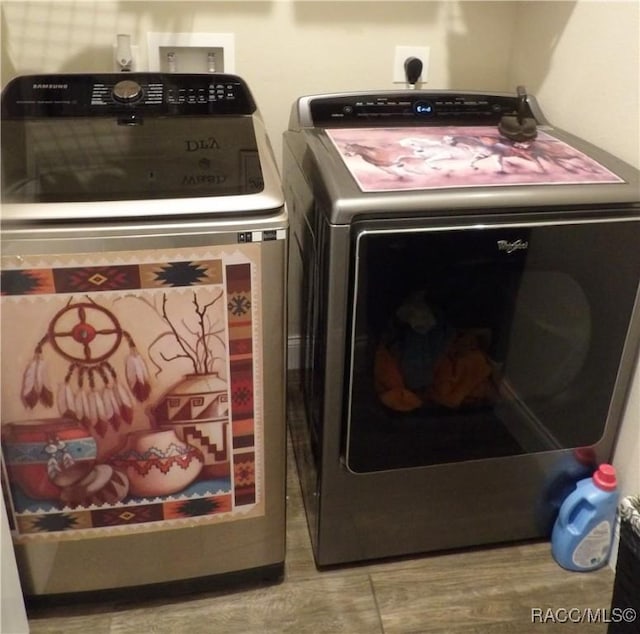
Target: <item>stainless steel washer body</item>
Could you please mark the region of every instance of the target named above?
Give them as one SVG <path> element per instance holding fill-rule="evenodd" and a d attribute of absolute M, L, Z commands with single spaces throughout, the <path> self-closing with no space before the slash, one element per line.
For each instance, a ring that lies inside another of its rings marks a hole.
<path fill-rule="evenodd" d="M 283 572 L 285 533 L 285 308 L 287 217 L 277 171 L 262 119 L 245 81 L 233 75 L 171 75 L 134 73 L 127 75 L 49 75 L 17 78 L 4 89 L 2 105 L 2 413 L 3 481 L 24 594 L 37 598 L 161 588 L 165 582 L 195 590 L 240 579 L 279 579 Z"/>

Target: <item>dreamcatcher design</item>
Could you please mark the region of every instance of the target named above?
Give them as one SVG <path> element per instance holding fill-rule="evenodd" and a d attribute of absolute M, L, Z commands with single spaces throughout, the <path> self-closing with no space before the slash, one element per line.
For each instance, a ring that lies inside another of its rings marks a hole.
<path fill-rule="evenodd" d="M 92 428 L 103 438 L 110 427 L 116 431 L 124 424 L 131 424 L 133 420 L 133 398 L 142 403 L 148 398 L 151 388 L 146 364 L 140 355 L 130 334 L 124 330 L 112 312 L 92 301 L 86 301 L 67 305 L 56 314 L 49 324 L 46 335 L 38 342 L 32 359 L 24 372 L 21 395 L 24 404 L 31 410 L 38 402 L 47 407 L 54 406 L 54 397 L 43 352 L 47 344 L 69 364 L 64 380 L 57 388 L 57 406 L 61 416 L 78 420 L 88 429 Z M 111 361 L 123 341 L 128 345 L 128 353 L 124 362 L 126 385 L 119 377 Z"/>

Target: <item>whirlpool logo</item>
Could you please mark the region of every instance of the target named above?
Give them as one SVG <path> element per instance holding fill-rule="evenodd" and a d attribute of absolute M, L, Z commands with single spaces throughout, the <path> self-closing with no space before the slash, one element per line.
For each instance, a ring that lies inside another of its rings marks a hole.
<path fill-rule="evenodd" d="M 520 239 L 514 240 L 516 241 L 500 240 L 497 241 L 498 250 L 510 254 L 522 250 L 527 250 L 529 245 L 527 241 Z"/>

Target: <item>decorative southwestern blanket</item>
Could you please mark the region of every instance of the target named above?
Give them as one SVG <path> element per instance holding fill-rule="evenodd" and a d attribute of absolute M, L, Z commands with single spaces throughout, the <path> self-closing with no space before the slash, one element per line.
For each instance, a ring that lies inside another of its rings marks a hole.
<path fill-rule="evenodd" d="M 259 244 L 242 244 L 229 246 L 45 256 L 7 256 L 2 258 L 1 285 L 2 334 L 1 338 L 3 486 L 10 502 L 11 522 L 15 541 L 77 539 L 235 520 L 264 514 L 263 473 L 263 433 L 261 276 Z"/>

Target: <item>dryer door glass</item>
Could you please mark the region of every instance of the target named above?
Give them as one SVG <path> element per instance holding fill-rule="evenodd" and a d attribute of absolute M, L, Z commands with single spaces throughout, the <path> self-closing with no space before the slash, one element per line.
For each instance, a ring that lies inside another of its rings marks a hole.
<path fill-rule="evenodd" d="M 351 333 L 350 380 L 346 395 L 347 419 L 343 442 L 348 468 L 358 473 L 597 445 L 605 432 L 612 394 L 636 299 L 640 274 L 640 223 L 635 221 L 516 227 L 389 230 L 356 228 L 354 243 L 353 316 Z"/>

